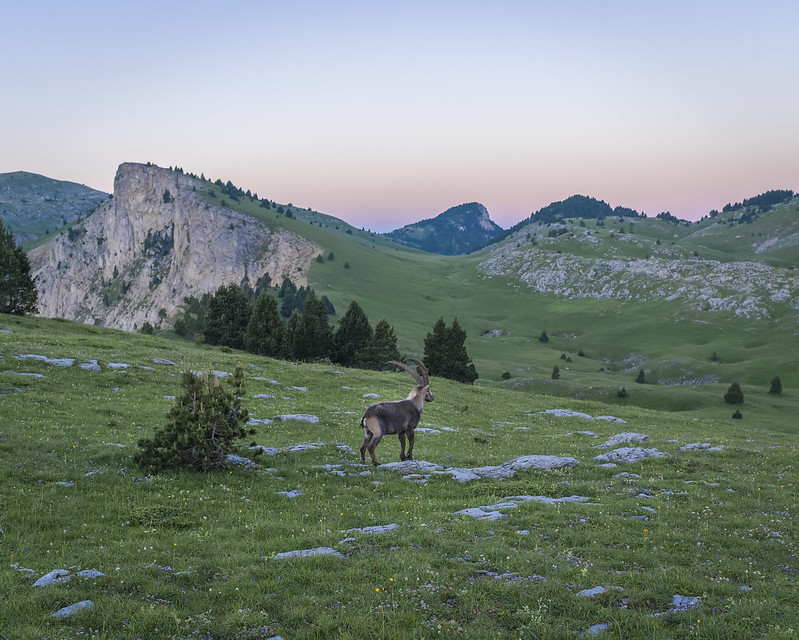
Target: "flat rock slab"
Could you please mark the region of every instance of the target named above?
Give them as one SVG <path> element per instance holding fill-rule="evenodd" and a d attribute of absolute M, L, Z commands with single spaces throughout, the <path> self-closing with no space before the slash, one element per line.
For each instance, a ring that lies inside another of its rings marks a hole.
<path fill-rule="evenodd" d="M 291 499 L 301 496 L 303 493 L 300 489 L 294 489 L 296 490 L 282 491 L 278 491 L 277 493 Z"/>
<path fill-rule="evenodd" d="M 274 416 L 274 420 L 287 421 L 298 421 L 307 423 L 316 424 L 320 422 L 319 417 L 309 414 L 284 414 Z"/>
<path fill-rule="evenodd" d="M 509 461 L 500 465 L 471 468 L 444 467 L 430 462 L 412 460 L 408 461 L 387 463 L 380 466 L 380 470 L 388 470 L 398 472 L 405 475 L 414 474 L 448 474 L 460 482 L 466 482 L 479 479 L 506 479 L 514 476 L 517 472 L 531 470 L 549 470 L 567 468 L 572 468 L 580 463 L 575 458 L 543 455 L 527 455 Z"/>
<path fill-rule="evenodd" d="M 602 416 L 594 417 L 585 413 L 575 411 L 558 409 L 554 409 L 550 410 L 547 410 L 542 413 L 552 415 L 559 417 L 575 417 L 590 420 L 599 420 L 620 423 L 627 423 L 623 420 L 613 416 Z"/>
<path fill-rule="evenodd" d="M 577 593 L 576 596 L 586 597 L 590 597 L 592 598 L 602 594 L 610 590 L 623 591 L 622 587 L 614 586 L 608 587 L 602 586 L 599 586 L 588 589 L 584 589 Z"/>
<path fill-rule="evenodd" d="M 724 445 L 713 446 L 709 443 L 692 443 L 680 447 L 680 451 L 702 450 L 711 451 L 719 451 L 724 449 Z"/>
<path fill-rule="evenodd" d="M 513 496 L 506 498 L 501 502 L 496 504 L 464 509 L 455 512 L 455 515 L 464 515 L 473 517 L 479 519 L 492 521 L 505 517 L 503 511 L 514 508 L 520 504 L 532 501 L 541 502 L 545 504 L 582 503 L 591 500 L 588 497 L 576 495 L 556 498 L 545 496 L 536 496 L 523 495 L 519 496 Z"/>
<path fill-rule="evenodd" d="M 369 526 L 367 527 L 350 529 L 345 531 L 346 533 L 380 534 L 387 533 L 395 530 L 399 528 L 399 524 L 393 523 L 394 524 Z"/>
<path fill-rule="evenodd" d="M 94 603 L 90 600 L 85 600 L 80 602 L 70 605 L 59 610 L 52 614 L 51 617 L 64 618 L 71 616 L 81 610 L 94 607 Z"/>
<path fill-rule="evenodd" d="M 279 553 L 274 556 L 275 559 L 292 558 L 306 557 L 320 555 L 331 555 L 335 557 L 345 557 L 344 555 L 336 550 L 329 547 L 318 547 L 318 548 L 299 550 Z"/>
<path fill-rule="evenodd" d="M 32 586 L 37 587 L 49 586 L 49 585 L 62 583 L 70 580 L 70 573 L 68 570 L 60 569 L 55 569 L 38 579 Z"/>
<path fill-rule="evenodd" d="M 17 359 L 22 360 L 35 360 L 45 362 L 57 366 L 66 367 L 70 367 L 74 364 L 75 360 L 71 358 L 50 358 L 42 355 L 32 354 L 22 354 L 14 357 Z"/>
<path fill-rule="evenodd" d="M 174 362 L 170 360 L 163 358 L 153 358 L 153 363 L 155 364 L 169 366 L 179 366 Z"/>
<path fill-rule="evenodd" d="M 509 461 L 500 465 L 479 467 L 470 469 L 456 468 L 443 469 L 440 473 L 447 473 L 460 482 L 465 482 L 477 479 L 506 479 L 514 476 L 518 472 L 532 470 L 550 470 L 566 468 L 572 468 L 578 465 L 579 461 L 570 457 L 565 457 L 541 455 L 527 455 Z"/>
<path fill-rule="evenodd" d="M 625 432 L 610 437 L 603 445 L 599 445 L 594 448 L 601 449 L 608 449 L 621 444 L 636 444 L 646 442 L 649 440 L 649 436 L 645 434 L 634 433 L 630 432 Z"/>
<path fill-rule="evenodd" d="M 442 466 L 437 464 L 424 461 L 410 460 L 381 464 L 379 468 L 382 470 L 392 471 L 403 474 L 424 473 L 430 473 L 443 470 Z"/>
<path fill-rule="evenodd" d="M 593 458 L 594 462 L 601 463 L 614 463 L 618 462 L 629 463 L 639 462 L 645 459 L 650 458 L 668 457 L 668 453 L 660 452 L 656 448 L 648 449 L 637 447 L 628 447 L 614 450 L 600 455 Z"/>
<path fill-rule="evenodd" d="M 232 454 L 225 455 L 225 463 L 230 465 L 241 466 L 247 468 L 254 468 L 258 465 L 251 459 L 236 455 Z"/>

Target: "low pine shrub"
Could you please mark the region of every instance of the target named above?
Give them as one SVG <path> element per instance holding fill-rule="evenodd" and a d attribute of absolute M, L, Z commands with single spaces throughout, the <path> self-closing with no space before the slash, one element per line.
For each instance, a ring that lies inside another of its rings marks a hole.
<path fill-rule="evenodd" d="M 225 390 L 219 379 L 210 373 L 200 374 L 187 370 L 183 373 L 183 395 L 177 398 L 174 404 L 167 414 L 168 421 L 165 427 L 156 430 L 152 438 L 143 438 L 138 441 L 139 450 L 134 455 L 134 462 L 154 472 L 170 469 L 197 471 L 207 473 L 224 467 L 226 456 L 235 450 L 237 441 L 248 435 L 255 434 L 255 430 L 246 426 L 249 415 L 246 409 L 241 406 L 241 398 L 244 393 L 243 383 L 244 373 L 240 363 L 235 370 L 232 392 Z"/>

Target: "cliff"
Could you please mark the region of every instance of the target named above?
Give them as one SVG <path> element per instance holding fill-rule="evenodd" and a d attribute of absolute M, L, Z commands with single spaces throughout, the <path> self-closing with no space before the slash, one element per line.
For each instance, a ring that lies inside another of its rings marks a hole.
<path fill-rule="evenodd" d="M 145 321 L 157 326 L 175 315 L 185 297 L 200 296 L 227 284 L 254 283 L 266 273 L 277 283 L 287 276 L 300 286 L 306 284 L 305 273 L 321 248 L 294 233 L 281 228 L 271 228 L 251 217 L 217 205 L 208 195 L 208 184 L 178 172 L 147 165 L 126 163 L 119 166 L 114 183 L 114 196 L 67 233 L 32 251 L 29 256 L 39 292 L 40 315 L 68 319 L 131 331 L 140 328 Z"/>

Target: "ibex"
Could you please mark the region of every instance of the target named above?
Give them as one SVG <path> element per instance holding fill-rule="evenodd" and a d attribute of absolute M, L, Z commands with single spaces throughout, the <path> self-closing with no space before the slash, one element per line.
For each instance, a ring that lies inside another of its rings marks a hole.
<path fill-rule="evenodd" d="M 386 363 L 396 365 L 411 374 L 417 383 L 406 399 L 398 401 L 386 401 L 373 404 L 367 408 L 360 422 L 365 431 L 363 444 L 360 448 L 361 462 L 365 464 L 365 452 L 368 450 L 372 462 L 376 467 L 379 463 L 374 452 L 384 435 L 398 434 L 401 446 L 400 461 L 413 460 L 414 430 L 419 422 L 425 401 L 432 402 L 434 398 L 430 390 L 428 373 L 421 361 L 410 359 L 418 367 L 418 373 L 405 364 L 397 361 L 390 361 Z M 409 445 L 407 457 L 405 453 L 405 440 L 407 434 Z"/>

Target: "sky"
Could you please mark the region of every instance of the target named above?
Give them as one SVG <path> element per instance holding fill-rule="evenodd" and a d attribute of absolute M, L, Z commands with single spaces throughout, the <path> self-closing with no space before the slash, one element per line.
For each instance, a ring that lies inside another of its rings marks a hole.
<path fill-rule="evenodd" d="M 234 183 L 263 197 L 328 213 L 356 226 L 383 232 L 433 216 L 464 202 L 482 202 L 495 222 L 507 228 L 552 202 L 580 193 L 653 216 L 665 210 L 688 221 L 769 189 L 799 189 L 799 1 L 634 0 L 420 1 L 174 1 L 4 0 L 0 20 L 0 172 L 29 171 L 111 192 L 117 166 L 124 162 L 151 162 Z"/>

